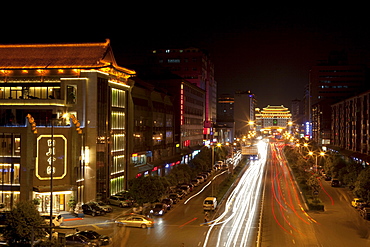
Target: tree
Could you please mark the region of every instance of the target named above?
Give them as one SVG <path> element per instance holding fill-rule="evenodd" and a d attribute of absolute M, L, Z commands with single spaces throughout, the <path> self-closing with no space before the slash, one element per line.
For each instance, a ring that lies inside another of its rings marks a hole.
<path fill-rule="evenodd" d="M 368 167 L 361 171 L 355 183 L 354 193 L 355 195 L 364 199 L 370 202 L 370 168 Z"/>
<path fill-rule="evenodd" d="M 145 177 L 141 177 L 129 180 L 130 192 L 130 194 L 137 203 L 141 205 L 144 203 L 150 202 L 151 203 L 159 200 L 162 195 L 164 194 L 169 184 L 167 179 L 163 177 L 153 176 L 149 176 Z"/>
<path fill-rule="evenodd" d="M 343 169 L 346 165 L 346 163 L 343 157 L 339 155 L 333 154 L 334 155 L 329 155 L 325 160 L 324 169 L 327 174 L 332 176 L 333 177 L 337 177 L 339 174 L 341 169 Z"/>
<path fill-rule="evenodd" d="M 311 175 L 307 181 L 307 184 L 310 188 L 311 187 L 312 192 L 319 192 L 319 191 L 321 187 L 319 181 L 320 177 L 316 174 L 312 174 L 314 175 Z"/>
<path fill-rule="evenodd" d="M 45 229 L 41 227 L 47 227 L 47 226 L 44 220 L 40 215 L 35 206 L 32 202 L 25 201 L 21 201 L 12 209 L 6 220 L 6 226 L 4 230 L 4 238 L 10 246 L 27 246 L 31 243 L 32 239 L 40 239 L 45 237 Z"/>

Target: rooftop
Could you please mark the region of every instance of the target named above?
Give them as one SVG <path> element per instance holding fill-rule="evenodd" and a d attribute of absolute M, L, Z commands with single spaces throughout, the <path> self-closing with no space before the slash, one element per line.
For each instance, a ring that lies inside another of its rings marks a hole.
<path fill-rule="evenodd" d="M 0 45 L 0 70 L 25 69 L 37 69 L 70 68 L 93 69 L 97 69 L 105 67 L 113 67 L 122 72 L 130 75 L 134 75 L 135 71 L 118 66 L 115 60 L 109 38 L 103 43 L 81 43 L 59 44 L 22 44 Z"/>

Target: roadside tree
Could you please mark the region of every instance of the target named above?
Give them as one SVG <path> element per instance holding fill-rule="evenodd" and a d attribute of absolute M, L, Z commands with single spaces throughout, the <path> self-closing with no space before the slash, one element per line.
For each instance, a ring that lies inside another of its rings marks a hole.
<path fill-rule="evenodd" d="M 4 238 L 10 246 L 30 246 L 31 241 L 36 239 L 40 239 L 45 237 L 45 230 L 43 226 L 47 227 L 47 226 L 44 220 L 36 209 L 35 205 L 31 202 L 25 201 L 21 201 L 12 209 L 6 220 L 6 225 L 3 236 Z"/>
<path fill-rule="evenodd" d="M 153 202 L 158 201 L 165 192 L 169 185 L 167 178 L 163 177 L 155 176 L 149 176 L 145 177 L 141 177 L 129 180 L 130 194 L 133 198 L 135 202 L 141 205 L 148 202 L 152 203 Z"/>

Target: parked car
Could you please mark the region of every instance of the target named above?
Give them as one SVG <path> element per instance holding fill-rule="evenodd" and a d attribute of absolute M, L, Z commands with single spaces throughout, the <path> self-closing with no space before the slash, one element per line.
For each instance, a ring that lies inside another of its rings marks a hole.
<path fill-rule="evenodd" d="M 150 211 L 150 214 L 157 216 L 163 216 L 167 211 L 167 205 L 163 203 L 155 203 Z"/>
<path fill-rule="evenodd" d="M 112 240 L 109 236 L 103 235 L 100 234 L 95 231 L 91 230 L 87 230 L 83 231 L 80 231 L 75 234 L 79 234 L 82 235 L 86 237 L 91 241 L 94 242 L 99 243 L 99 245 L 109 245 L 112 241 Z"/>
<path fill-rule="evenodd" d="M 166 205 L 167 206 L 167 210 L 170 210 L 172 208 L 173 204 L 173 200 L 170 198 L 166 198 L 162 200 L 162 203 Z"/>
<path fill-rule="evenodd" d="M 121 197 L 128 196 L 129 195 L 129 191 L 125 190 L 120 192 L 119 192 L 114 195 L 116 196 L 120 196 Z"/>
<path fill-rule="evenodd" d="M 185 192 L 185 194 L 189 194 L 191 191 L 190 186 L 186 185 L 187 184 L 184 184 L 180 185 L 177 187 Z"/>
<path fill-rule="evenodd" d="M 189 182 L 191 183 L 187 183 L 187 185 L 189 186 L 191 193 L 193 191 L 195 187 L 193 183 Z"/>
<path fill-rule="evenodd" d="M 199 186 L 200 182 L 199 184 L 199 179 L 193 179 L 191 180 L 192 184 L 196 187 Z"/>
<path fill-rule="evenodd" d="M 141 227 L 142 228 L 154 227 L 154 220 L 145 216 L 141 215 L 136 215 L 134 214 L 132 215 L 121 216 L 116 219 L 115 222 L 118 226 Z"/>
<path fill-rule="evenodd" d="M 206 181 L 208 177 L 209 176 L 205 173 L 199 173 L 198 176 L 202 176 L 204 179 L 204 181 Z"/>
<path fill-rule="evenodd" d="M 59 214 L 53 214 L 52 217 L 52 226 L 55 227 L 61 226 L 64 220 L 64 218 Z M 42 214 L 40 215 L 45 221 L 47 225 L 50 225 L 50 214 L 46 213 L 47 214 Z"/>
<path fill-rule="evenodd" d="M 364 200 L 360 198 L 354 198 L 351 203 L 352 206 L 356 208 L 362 207 L 362 206 L 366 204 Z"/>
<path fill-rule="evenodd" d="M 86 237 L 82 235 L 78 234 L 71 234 L 66 236 L 65 244 L 68 246 L 99 246 L 98 244 L 93 241 L 90 240 Z"/>
<path fill-rule="evenodd" d="M 198 175 L 196 178 L 198 179 L 200 184 L 202 184 L 205 180 L 203 176 Z"/>
<path fill-rule="evenodd" d="M 172 199 L 174 204 L 176 204 L 179 200 L 180 202 L 180 198 L 181 199 L 177 193 L 170 193 L 169 196 L 170 199 Z"/>
<path fill-rule="evenodd" d="M 340 181 L 337 179 L 332 179 L 331 184 L 332 187 L 340 187 Z"/>
<path fill-rule="evenodd" d="M 223 165 L 223 161 L 217 161 L 217 165 L 216 163 L 215 168 L 217 170 L 220 170 L 222 165 Z"/>
<path fill-rule="evenodd" d="M 185 190 L 180 189 L 179 188 L 176 192 L 181 200 L 182 199 L 188 194 L 184 191 Z"/>
<path fill-rule="evenodd" d="M 107 213 L 109 213 L 113 211 L 113 208 L 109 205 L 108 205 L 103 202 L 99 202 L 91 201 L 86 204 L 94 204 L 100 208 Z"/>
<path fill-rule="evenodd" d="M 96 205 L 94 204 L 83 204 L 82 207 L 83 213 L 86 214 L 93 216 L 93 217 L 97 215 L 105 215 L 105 211 Z"/>
<path fill-rule="evenodd" d="M 131 201 L 128 197 L 124 196 L 126 197 L 116 196 L 110 196 L 108 200 L 109 200 L 109 204 L 114 205 L 121 207 L 128 207 L 132 206 L 132 199 Z"/>

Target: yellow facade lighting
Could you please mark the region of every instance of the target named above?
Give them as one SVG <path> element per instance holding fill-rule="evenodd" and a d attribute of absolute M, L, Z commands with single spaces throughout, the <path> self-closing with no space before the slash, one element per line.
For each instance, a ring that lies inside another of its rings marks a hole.
<path fill-rule="evenodd" d="M 78 134 L 82 134 L 82 131 L 80 127 L 81 125 L 79 121 L 80 120 L 77 120 L 75 116 L 72 114 L 71 113 L 70 117 L 72 121 L 72 122 L 75 126 L 76 131 Z"/>
<path fill-rule="evenodd" d="M 35 121 L 33 117 L 29 114 L 28 113 L 26 117 L 28 118 L 29 123 L 31 127 L 31 131 L 35 134 L 37 134 L 37 126 Z"/>

